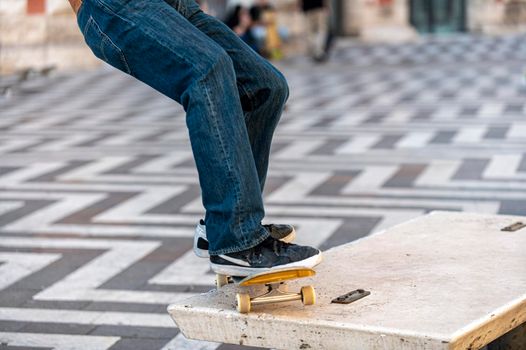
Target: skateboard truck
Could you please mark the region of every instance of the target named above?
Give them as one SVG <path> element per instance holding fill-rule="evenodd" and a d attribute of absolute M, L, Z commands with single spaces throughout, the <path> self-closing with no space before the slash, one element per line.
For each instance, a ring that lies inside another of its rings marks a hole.
<path fill-rule="evenodd" d="M 315 304 L 316 296 L 313 286 L 303 286 L 299 293 L 292 293 L 285 290 L 285 281 L 301 278 L 310 277 L 315 275 L 315 271 L 308 268 L 290 268 L 286 269 L 280 269 L 249 276 L 241 280 L 223 275 L 217 275 L 217 283 L 218 287 L 227 284 L 231 281 L 243 287 L 248 287 L 256 285 L 265 285 L 267 288 L 267 292 L 253 297 L 248 292 L 236 293 L 237 309 L 240 313 L 249 313 L 254 305 L 259 305 L 295 301 L 301 301 L 305 305 L 311 305 Z"/>
<path fill-rule="evenodd" d="M 315 304 L 315 289 L 311 286 L 302 286 L 300 293 L 293 293 L 282 291 L 279 287 L 284 283 L 275 283 L 271 284 L 267 284 L 268 292 L 259 296 L 252 297 L 247 293 L 238 293 L 236 296 L 237 304 L 237 308 L 240 313 L 247 313 L 251 311 L 252 306 L 258 305 L 269 304 L 301 300 L 304 305 L 311 305 Z"/>

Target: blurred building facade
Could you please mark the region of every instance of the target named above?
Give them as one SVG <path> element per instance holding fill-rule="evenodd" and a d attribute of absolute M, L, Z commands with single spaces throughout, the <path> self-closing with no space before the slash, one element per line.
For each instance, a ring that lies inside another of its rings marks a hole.
<path fill-rule="evenodd" d="M 509 31 L 525 30 L 526 24 L 526 0 L 330 0 L 333 16 L 333 26 L 338 34 L 357 36 L 365 40 L 384 41 L 412 40 L 422 34 L 435 33 L 473 32 L 494 34 Z M 29 68 L 37 69 L 52 66 L 65 69 L 71 68 L 88 67 L 99 63 L 89 51 L 82 39 L 73 14 L 66 0 L 0 0 L 0 75 Z M 303 35 L 303 17 L 297 10 L 297 0 L 269 0 L 279 11 L 279 22 L 288 28 L 292 38 L 288 44 L 294 50 L 300 49 L 301 40 L 294 41 Z M 226 13 L 228 6 L 238 3 L 249 5 L 257 0 L 200 0 L 211 13 L 220 17 Z"/>
<path fill-rule="evenodd" d="M 526 30 L 526 0 L 326 0 L 331 4 L 333 19 L 333 25 L 339 35 L 357 36 L 365 40 L 386 41 L 411 40 L 420 35 L 433 34 L 449 34 L 463 32 L 470 32 L 488 34 L 495 34 L 520 31 Z M 297 23 L 293 16 L 287 12 L 297 0 L 279 0 L 274 2 L 279 7 L 283 8 L 282 15 L 283 21 Z M 229 0 L 233 2 L 246 2 L 252 0 Z M 290 26 L 300 32 L 301 28 Z M 206 0 L 212 2 L 217 0 Z"/>
<path fill-rule="evenodd" d="M 52 66 L 66 69 L 93 66 L 99 62 L 89 51 L 83 40 L 77 25 L 72 11 L 67 0 L 0 0 L 0 74 L 7 74 L 26 69 L 40 69 Z"/>
<path fill-rule="evenodd" d="M 343 3 L 342 20 L 343 25 L 342 30 L 345 34 L 361 36 L 366 39 L 377 40 L 388 40 L 407 39 L 414 35 L 431 34 L 448 34 L 462 32 L 471 32 L 489 34 L 496 34 L 508 32 L 526 30 L 526 0 L 520 0 L 334 0 L 333 1 Z"/>

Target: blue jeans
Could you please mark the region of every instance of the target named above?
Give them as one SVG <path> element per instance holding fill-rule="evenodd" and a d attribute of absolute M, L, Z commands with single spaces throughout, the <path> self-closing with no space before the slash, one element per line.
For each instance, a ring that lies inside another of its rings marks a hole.
<path fill-rule="evenodd" d="M 203 204 L 206 210 L 205 220 L 210 247 L 210 254 L 215 255 L 241 251 L 257 245 L 268 237 L 268 232 L 260 225 L 264 215 L 262 192 L 265 183 L 272 137 L 288 96 L 287 82 L 280 72 L 251 49 L 220 21 L 202 12 L 194 0 L 84 0 L 78 12 L 78 22 L 87 43 L 96 56 L 122 71 L 138 79 L 181 104 L 186 112 L 186 121 L 194 157 L 198 169 Z"/>

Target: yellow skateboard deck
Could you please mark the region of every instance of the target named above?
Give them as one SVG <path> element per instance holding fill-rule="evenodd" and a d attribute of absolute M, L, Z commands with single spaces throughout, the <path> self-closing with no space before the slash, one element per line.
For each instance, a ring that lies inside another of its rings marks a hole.
<path fill-rule="evenodd" d="M 273 270 L 270 272 L 264 272 L 248 276 L 240 281 L 239 284 L 241 286 L 248 286 L 264 284 L 279 283 L 289 280 L 310 277 L 315 275 L 315 271 L 309 268 L 300 267 L 298 268 L 288 268 Z"/>

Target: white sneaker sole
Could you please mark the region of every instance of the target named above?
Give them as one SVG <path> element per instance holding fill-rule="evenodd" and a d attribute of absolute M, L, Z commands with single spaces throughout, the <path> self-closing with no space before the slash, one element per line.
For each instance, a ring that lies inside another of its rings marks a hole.
<path fill-rule="evenodd" d="M 257 268 L 247 267 L 232 265 L 227 265 L 215 264 L 210 261 L 210 266 L 213 271 L 217 274 L 240 277 L 248 276 L 259 273 L 269 272 L 275 269 L 293 268 L 298 267 L 312 268 L 321 263 L 323 259 L 321 251 L 320 253 L 307 259 L 292 263 L 281 265 L 276 266 L 269 268 Z"/>

